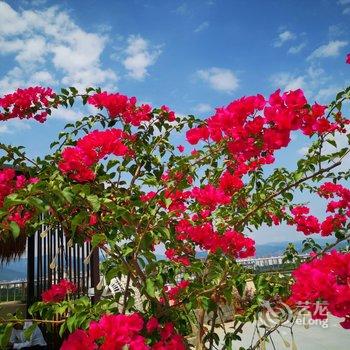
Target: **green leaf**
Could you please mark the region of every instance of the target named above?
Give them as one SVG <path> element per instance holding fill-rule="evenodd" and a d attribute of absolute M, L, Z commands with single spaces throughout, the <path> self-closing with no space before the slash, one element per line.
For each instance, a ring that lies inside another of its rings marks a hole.
<path fill-rule="evenodd" d="M 333 139 L 328 139 L 327 142 L 336 148 L 337 146 L 336 141 Z"/>
<path fill-rule="evenodd" d="M 291 193 L 286 193 L 285 192 L 284 197 L 290 201 L 294 200 L 293 199 L 293 194 Z"/>
<path fill-rule="evenodd" d="M 10 227 L 14 238 L 17 238 L 19 236 L 20 232 L 20 228 L 16 222 L 12 221 L 10 223 Z"/>
<path fill-rule="evenodd" d="M 97 212 L 100 208 L 100 204 L 99 197 L 96 195 L 89 195 L 86 197 L 89 202 L 91 205 L 94 212 Z"/>
<path fill-rule="evenodd" d="M 146 282 L 146 290 L 148 294 L 152 297 L 156 296 L 155 295 L 155 286 L 153 280 L 149 279 L 147 279 Z"/>
<path fill-rule="evenodd" d="M 103 234 L 95 234 L 94 236 L 93 234 L 92 241 L 92 247 L 96 247 L 97 246 L 101 243 L 106 241 L 106 236 Z"/>
<path fill-rule="evenodd" d="M 25 329 L 23 333 L 25 340 L 29 341 L 33 333 L 37 326 L 36 324 L 32 324 L 32 325 Z"/>
<path fill-rule="evenodd" d="M 12 323 L 8 323 L 5 327 L 5 329 L 0 332 L 1 333 L 0 338 L 0 344 L 1 348 L 6 349 L 7 346 L 9 342 L 11 334 L 13 328 L 13 324 Z"/>
<path fill-rule="evenodd" d="M 69 187 L 67 187 L 63 189 L 62 194 L 65 199 L 70 203 L 72 202 L 73 196 L 73 195 Z"/>

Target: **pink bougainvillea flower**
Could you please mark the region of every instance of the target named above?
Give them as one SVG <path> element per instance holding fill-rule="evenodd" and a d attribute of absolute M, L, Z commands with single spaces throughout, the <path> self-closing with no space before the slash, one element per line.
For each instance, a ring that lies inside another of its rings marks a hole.
<path fill-rule="evenodd" d="M 312 312 L 313 318 L 323 318 L 325 317 L 317 312 L 317 304 L 322 302 L 322 306 L 336 317 L 345 318 L 345 320 L 339 324 L 347 330 L 350 326 L 349 318 L 350 312 L 350 286 L 349 282 L 350 278 L 350 254 L 346 252 L 342 253 L 333 251 L 320 257 L 314 257 L 312 261 L 301 264 L 297 269 L 293 271 L 293 276 L 295 281 L 291 288 L 291 301 L 295 303 L 301 303 Z"/>
<path fill-rule="evenodd" d="M 28 119 L 32 118 L 42 123 L 46 120 L 48 113 L 47 111 L 33 112 L 32 107 L 38 106 L 43 107 L 49 107 L 49 100 L 54 100 L 55 94 L 51 88 L 45 88 L 37 86 L 35 87 L 31 87 L 24 89 L 17 89 L 14 93 L 5 95 L 4 97 L 0 98 L 0 107 L 4 109 L 2 113 L 0 109 L 0 121 L 3 120 L 14 119 L 12 118 Z"/>

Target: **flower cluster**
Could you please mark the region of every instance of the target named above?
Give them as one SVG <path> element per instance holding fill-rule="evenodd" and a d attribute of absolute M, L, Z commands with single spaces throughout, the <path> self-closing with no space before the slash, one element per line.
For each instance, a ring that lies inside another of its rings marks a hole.
<path fill-rule="evenodd" d="M 0 107 L 2 107 L 4 111 L 0 113 L 0 120 L 6 120 L 14 118 L 27 119 L 33 118 L 38 121 L 42 123 L 46 120 L 48 113 L 46 110 L 38 113 L 33 112 L 33 108 L 45 109 L 49 107 L 50 101 L 56 96 L 51 88 L 45 88 L 36 86 L 38 87 L 31 87 L 24 89 L 17 89 L 14 93 L 5 95 L 4 97 L 0 98 Z"/>
<path fill-rule="evenodd" d="M 344 318 L 344 321 L 340 323 L 345 329 L 350 329 L 350 254 L 334 251 L 318 258 L 314 258 L 311 262 L 301 264 L 297 269 L 293 271 L 293 276 L 295 281 L 291 288 L 292 293 L 291 298 L 292 302 L 306 304 L 308 309 L 312 312 L 313 318 L 321 318 L 322 316 L 315 309 L 316 302 L 320 301 L 327 304 L 328 309 L 334 316 Z"/>
<path fill-rule="evenodd" d="M 348 55 L 347 53 L 346 59 L 346 63 L 349 64 L 350 64 L 350 52 Z"/>
<path fill-rule="evenodd" d="M 176 263 L 182 264 L 184 266 L 188 266 L 190 265 L 190 261 L 187 255 L 183 255 L 175 250 L 175 249 L 170 248 L 165 251 L 165 256 L 170 260 Z"/>
<path fill-rule="evenodd" d="M 55 302 L 59 302 L 63 301 L 66 297 L 69 294 L 77 292 L 78 289 L 76 285 L 69 281 L 65 279 L 63 279 L 57 284 L 52 285 L 50 289 L 42 293 L 42 300 L 46 303 Z"/>
<path fill-rule="evenodd" d="M 172 122 L 176 120 L 175 112 L 171 111 L 169 107 L 164 105 L 160 107 L 161 112 L 160 115 L 166 117 L 166 119 L 170 122 Z"/>
<path fill-rule="evenodd" d="M 92 168 L 92 166 L 109 154 L 113 154 L 117 156 L 133 155 L 131 151 L 122 141 L 131 137 L 119 129 L 109 129 L 104 131 L 95 130 L 82 138 L 78 140 L 76 147 L 67 147 L 62 153 L 62 159 L 59 164 L 59 168 L 63 173 L 68 175 L 71 179 L 80 182 L 94 181 L 96 175 Z"/>
<path fill-rule="evenodd" d="M 293 216 L 293 221 L 289 223 L 292 224 L 296 224 L 296 227 L 297 231 L 302 232 L 306 235 L 309 235 L 315 233 L 319 233 L 320 231 L 320 225 L 319 221 L 315 216 L 309 215 L 308 215 L 310 211 L 308 207 L 304 206 L 295 206 L 291 211 L 291 212 Z"/>
<path fill-rule="evenodd" d="M 341 119 L 336 122 L 330 122 L 325 115 L 326 106 L 322 106 L 316 103 L 310 107 L 301 89 L 281 94 L 279 89 L 266 100 L 262 95 L 244 97 L 231 103 L 226 107 L 216 109 L 215 115 L 207 119 L 204 125 L 191 129 L 186 134 L 188 142 L 193 145 L 197 144 L 200 140 L 219 142 L 225 141 L 230 157 L 229 169 L 235 177 L 240 178 L 245 174 L 254 170 L 265 164 L 274 163 L 274 152 L 288 145 L 291 139 L 291 131 L 300 130 L 306 135 L 310 136 L 316 133 L 323 134 L 337 130 L 344 131 L 343 125 L 349 122 Z"/>
<path fill-rule="evenodd" d="M 300 206 L 294 207 L 291 211 L 294 220 L 289 223 L 297 225 L 297 231 L 303 232 L 306 236 L 315 233 L 319 233 L 323 236 L 330 236 L 334 231 L 343 227 L 347 220 L 347 217 L 350 217 L 350 190 L 339 184 L 335 184 L 330 182 L 325 182 L 319 189 L 318 194 L 322 197 L 328 199 L 338 197 L 338 200 L 332 200 L 327 205 L 327 212 L 333 214 L 327 216 L 324 221 L 320 222 L 315 216 L 308 215 L 310 210 L 305 206 Z"/>
<path fill-rule="evenodd" d="M 83 343 L 85 349 L 90 350 L 98 349 L 103 350 L 119 349 L 142 350 L 184 350 L 185 348 L 183 340 L 181 336 L 177 334 L 172 324 L 168 323 L 163 326 L 159 324 L 157 319 L 153 317 L 145 324 L 144 319 L 137 313 L 127 315 L 103 315 L 100 320 L 91 322 L 87 331 L 79 329 L 69 335 L 68 339 L 64 341 L 61 350 L 76 350 L 81 349 Z M 147 337 L 154 336 L 154 333 L 158 333 L 158 340 L 149 345 Z"/>
<path fill-rule="evenodd" d="M 137 102 L 135 97 L 130 98 L 124 95 L 118 93 L 110 94 L 106 92 L 98 93 L 93 95 L 88 98 L 88 103 L 96 107 L 101 108 L 106 108 L 109 114 L 110 118 L 121 117 L 126 123 L 130 123 L 135 126 L 139 126 L 141 122 L 145 121 L 149 121 L 151 118 L 151 106 L 147 104 L 143 104 L 140 106 L 136 106 L 136 102 Z M 168 113 L 169 111 L 164 110 L 164 113 Z"/>
<path fill-rule="evenodd" d="M 172 303 L 176 301 L 181 293 L 186 289 L 187 289 L 189 285 L 189 281 L 185 280 L 180 281 L 177 285 L 172 287 L 168 286 L 166 286 L 165 285 L 164 290 L 166 293 L 170 302 Z"/>
<path fill-rule="evenodd" d="M 216 252 L 220 249 L 224 253 L 236 258 L 246 258 L 255 255 L 255 243 L 253 239 L 246 237 L 241 233 L 231 230 L 226 231 L 222 234 L 220 234 L 214 230 L 213 225 L 209 222 L 200 223 L 195 226 L 190 220 L 184 219 L 179 221 L 176 227 L 177 239 L 182 241 L 186 240 L 191 241 L 198 245 L 202 249 L 212 252 Z M 196 220 L 196 217 L 192 218 Z"/>
<path fill-rule="evenodd" d="M 192 190 L 191 194 L 194 199 L 196 199 L 199 204 L 204 208 L 211 210 L 215 210 L 217 206 L 222 205 L 228 204 L 231 200 L 231 196 L 225 194 L 225 192 L 219 188 L 219 189 L 210 184 L 209 184 L 201 188 L 196 187 Z"/>
<path fill-rule="evenodd" d="M 16 191 L 23 188 L 29 184 L 38 182 L 38 178 L 31 178 L 27 179 L 24 175 L 16 175 L 16 172 L 12 169 L 8 168 L 0 171 L 0 208 L 3 206 L 5 198 Z M 9 214 L 7 217 L 7 221 L 11 221 L 16 222 L 19 227 L 22 228 L 24 227 L 28 220 L 30 220 L 32 216 L 32 212 L 28 210 L 22 205 L 18 205 L 9 209 Z"/>

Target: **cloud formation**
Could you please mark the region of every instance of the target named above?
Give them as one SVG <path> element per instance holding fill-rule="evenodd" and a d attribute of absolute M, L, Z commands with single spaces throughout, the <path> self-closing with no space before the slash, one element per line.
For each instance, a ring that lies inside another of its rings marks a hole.
<path fill-rule="evenodd" d="M 195 28 L 194 33 L 198 33 L 208 28 L 209 27 L 209 23 L 210 22 L 206 21 L 202 23 Z"/>
<path fill-rule="evenodd" d="M 303 48 L 306 47 L 306 42 L 303 42 L 298 45 L 292 46 L 288 49 L 288 53 L 292 54 L 296 54 L 302 51 Z"/>
<path fill-rule="evenodd" d="M 194 112 L 197 113 L 207 113 L 213 111 L 213 107 L 210 104 L 206 103 L 198 103 L 193 109 Z"/>
<path fill-rule="evenodd" d="M 280 72 L 271 76 L 270 81 L 274 88 L 280 88 L 284 91 L 294 90 L 299 88 L 303 89 L 308 98 L 316 101 L 320 103 L 326 103 L 335 97 L 336 92 L 341 90 L 341 86 L 335 84 L 331 84 L 332 77 L 327 74 L 323 68 L 319 67 L 319 65 L 312 63 L 303 73 Z"/>
<path fill-rule="evenodd" d="M 331 40 L 326 44 L 322 45 L 312 52 L 310 56 L 306 59 L 309 60 L 320 58 L 335 57 L 339 55 L 342 48 L 348 45 L 348 42 L 343 40 Z"/>
<path fill-rule="evenodd" d="M 281 32 L 275 40 L 273 44 L 274 47 L 280 47 L 287 42 L 295 39 L 296 37 L 296 35 L 292 32 L 288 30 L 284 30 L 286 31 Z"/>
<path fill-rule="evenodd" d="M 108 38 L 98 33 L 90 33 L 85 31 L 74 22 L 67 12 L 61 10 L 56 6 L 43 10 L 15 10 L 5 2 L 0 2 L 0 43 L 3 55 L 13 55 L 16 63 L 0 81 L 0 92 L 4 93 L 25 85 L 36 83 L 44 85 L 58 83 L 65 85 L 74 85 L 81 89 L 90 86 L 115 86 L 117 75 L 110 69 L 104 68 L 101 62 L 101 56 L 106 46 Z M 50 73 L 44 68 L 51 65 Z"/>
<path fill-rule="evenodd" d="M 207 69 L 199 70 L 196 73 L 197 77 L 203 81 L 208 83 L 211 88 L 217 91 L 222 92 L 230 93 L 238 89 L 239 85 L 239 80 L 236 76 L 232 70 L 228 69 L 215 67 L 212 67 Z"/>
<path fill-rule="evenodd" d="M 350 14 L 350 0 L 338 0 L 338 4 L 342 6 L 344 6 L 343 9 L 342 13 L 345 15 L 346 15 Z"/>
<path fill-rule="evenodd" d="M 157 47 L 152 48 L 147 40 L 139 36 L 132 35 L 127 39 L 128 45 L 125 51 L 126 57 L 123 61 L 124 66 L 128 72 L 128 76 L 136 80 L 143 80 L 148 74 L 148 68 L 154 64 L 158 58 L 161 53 L 161 49 Z"/>

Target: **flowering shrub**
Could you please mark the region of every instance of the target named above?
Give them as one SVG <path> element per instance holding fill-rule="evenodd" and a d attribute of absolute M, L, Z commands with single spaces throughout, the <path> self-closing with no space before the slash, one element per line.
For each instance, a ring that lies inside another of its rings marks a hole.
<path fill-rule="evenodd" d="M 93 248 L 103 251 L 107 258 L 100 265 L 108 284 L 115 277 L 126 278 L 125 291 L 92 304 L 88 297 L 66 298 L 76 291 L 76 287 L 64 279 L 42 294 L 43 301 L 32 305 L 31 312 L 47 322 L 60 318 L 60 335 L 66 337 L 62 349 L 79 349 L 82 343 L 89 349 L 184 349 L 189 347 L 188 338 L 194 335 L 197 349 L 213 348 L 219 345 L 215 324 L 222 321 L 222 304 L 234 304 L 235 327 L 227 331 L 223 340 L 227 349 L 239 340 L 244 324 L 253 321 L 263 308 L 262 300 L 289 300 L 294 303 L 308 301 L 327 300 L 331 314 L 343 319 L 341 326 L 349 328 L 349 253 L 326 252 L 349 239 L 350 192 L 345 186 L 350 172 L 336 170 L 350 151 L 348 146 L 340 148 L 335 141 L 339 135 L 348 135 L 349 119 L 342 113 L 342 105 L 350 99 L 350 87 L 338 93 L 335 100 L 327 106 L 308 102 L 302 90 L 282 92 L 278 90 L 267 97 L 260 95 L 243 97 L 215 110 L 213 115 L 204 120 L 191 116 L 179 117 L 168 107 L 152 108 L 149 104 L 138 105 L 136 98 L 89 88 L 80 93 L 73 87 L 54 93 L 51 89 L 37 87 L 19 90 L 0 99 L 0 119 L 33 118 L 43 123 L 55 108 L 71 107 L 76 101 L 99 108 L 99 112 L 67 125 L 44 158 L 29 159 L 21 147 L 0 144 L 3 153 L 1 164 L 14 166 L 0 171 L 0 210 L 1 244 L 6 244 L 6 238 L 22 233 L 31 236 L 42 223 L 48 227 L 61 226 L 66 236 L 75 243 L 90 241 Z M 305 235 L 304 250 L 314 252 L 299 268 L 300 259 L 290 247 L 286 250 L 286 256 L 296 268 L 293 277 L 255 273 L 239 264 L 239 259 L 253 257 L 255 253 L 255 242 L 249 235 L 252 229 L 264 229 L 264 225 L 277 226 L 284 222 Z M 311 143 L 308 152 L 298 161 L 294 170 L 273 167 L 277 151 L 290 145 L 293 133 L 298 133 Z M 307 191 L 327 201 L 326 216 L 321 218 L 311 215 L 309 207 L 297 199 L 299 191 Z M 314 234 L 334 237 L 334 242 L 323 249 L 309 237 Z M 247 298 L 244 290 L 248 281 L 255 283 L 256 291 Z M 135 289 L 141 294 L 142 308 L 135 301 Z M 158 260 L 155 253 L 165 248 L 165 257 Z M 180 132 L 186 135 L 178 145 Z M 333 147 L 333 152 L 327 151 L 325 145 Z M 270 335 L 268 328 L 262 339 Z"/>

